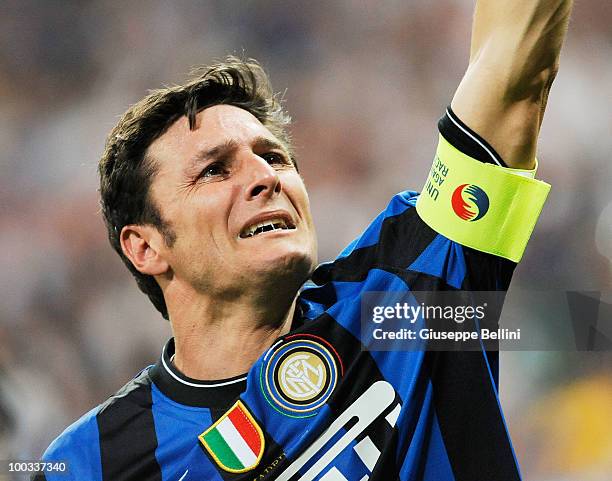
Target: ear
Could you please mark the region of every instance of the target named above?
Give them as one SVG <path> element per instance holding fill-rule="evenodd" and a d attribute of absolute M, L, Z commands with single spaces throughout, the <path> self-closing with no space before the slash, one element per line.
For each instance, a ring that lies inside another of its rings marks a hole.
<path fill-rule="evenodd" d="M 142 273 L 154 276 L 161 275 L 168 271 L 169 265 L 160 251 L 164 241 L 162 236 L 155 227 L 146 225 L 128 225 L 123 227 L 120 236 L 120 243 L 124 254 L 132 263 L 137 270 Z"/>

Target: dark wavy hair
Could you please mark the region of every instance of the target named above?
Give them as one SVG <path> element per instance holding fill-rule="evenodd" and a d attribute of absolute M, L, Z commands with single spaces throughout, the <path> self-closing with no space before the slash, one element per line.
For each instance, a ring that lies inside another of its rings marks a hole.
<path fill-rule="evenodd" d="M 161 232 L 167 245 L 171 247 L 176 239 L 169 222 L 163 219 L 158 208 L 152 201 L 149 194 L 151 182 L 157 171 L 156 163 L 147 155 L 148 147 L 182 116 L 187 116 L 191 131 L 196 129 L 196 116 L 198 112 L 213 105 L 226 104 L 241 108 L 251 113 L 283 143 L 295 161 L 288 129 L 290 118 L 282 106 L 280 97 L 273 92 L 267 75 L 258 62 L 252 59 L 244 60 L 229 55 L 224 61 L 194 70 L 190 79 L 183 84 L 151 91 L 145 98 L 130 107 L 110 133 L 107 139 L 104 152 L 99 164 L 101 208 L 111 244 L 136 279 L 138 286 L 148 297 L 165 319 L 169 318 L 166 304 L 160 287 L 153 276 L 140 273 L 123 253 L 120 243 L 120 234 L 123 227 L 131 224 L 152 225 Z"/>

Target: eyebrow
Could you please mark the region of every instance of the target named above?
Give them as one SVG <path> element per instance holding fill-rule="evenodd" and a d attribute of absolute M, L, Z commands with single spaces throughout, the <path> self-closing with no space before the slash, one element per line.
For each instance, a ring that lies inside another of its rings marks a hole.
<path fill-rule="evenodd" d="M 199 151 L 190 161 L 189 166 L 192 167 L 210 160 L 221 158 L 229 155 L 238 149 L 238 143 L 235 141 L 230 139 L 216 146 L 206 150 Z M 255 138 L 252 144 L 252 148 L 256 150 L 271 149 L 281 150 L 282 151 L 289 155 L 287 148 L 281 143 L 275 140 L 261 136 Z"/>
<path fill-rule="evenodd" d="M 280 150 L 287 153 L 287 148 L 281 143 L 272 139 L 265 137 L 257 137 L 252 146 L 256 149 L 273 149 Z"/>
<path fill-rule="evenodd" d="M 195 166 L 199 164 L 207 162 L 209 160 L 229 155 L 238 148 L 238 143 L 232 140 L 228 140 L 223 143 L 209 149 L 200 151 L 193 157 L 189 163 L 189 167 Z"/>

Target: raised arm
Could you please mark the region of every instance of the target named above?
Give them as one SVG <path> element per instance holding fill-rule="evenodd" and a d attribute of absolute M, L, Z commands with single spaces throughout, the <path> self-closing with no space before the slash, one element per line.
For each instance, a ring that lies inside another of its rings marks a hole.
<path fill-rule="evenodd" d="M 479 0 L 476 6 L 473 24 L 469 66 L 456 92 L 451 105 L 453 110 L 461 120 L 491 144 L 509 167 L 529 169 L 534 167 L 537 140 L 549 92 L 558 68 L 560 50 L 566 33 L 573 0 Z"/>

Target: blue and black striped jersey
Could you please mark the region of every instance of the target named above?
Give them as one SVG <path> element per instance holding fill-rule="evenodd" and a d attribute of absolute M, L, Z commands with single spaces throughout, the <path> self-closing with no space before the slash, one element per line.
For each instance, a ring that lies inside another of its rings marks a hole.
<path fill-rule="evenodd" d="M 172 366 L 173 340 L 167 344 L 158 363 L 144 370 L 110 399 L 82 417 L 55 440 L 44 454 L 43 460 L 68 462 L 70 475 L 45 474 L 47 480 L 111 481 L 292 480 L 357 481 L 417 480 L 436 481 L 520 480 L 520 476 L 500 406 L 497 391 L 497 354 L 489 352 L 367 351 L 360 341 L 361 295 L 373 291 L 507 290 L 515 263 L 461 246 L 430 229 L 416 214 L 416 192 L 403 192 L 393 197 L 384 211 L 332 262 L 320 265 L 298 297 L 298 315 L 290 332 L 276 341 L 243 376 L 210 384 L 186 378 Z"/>

